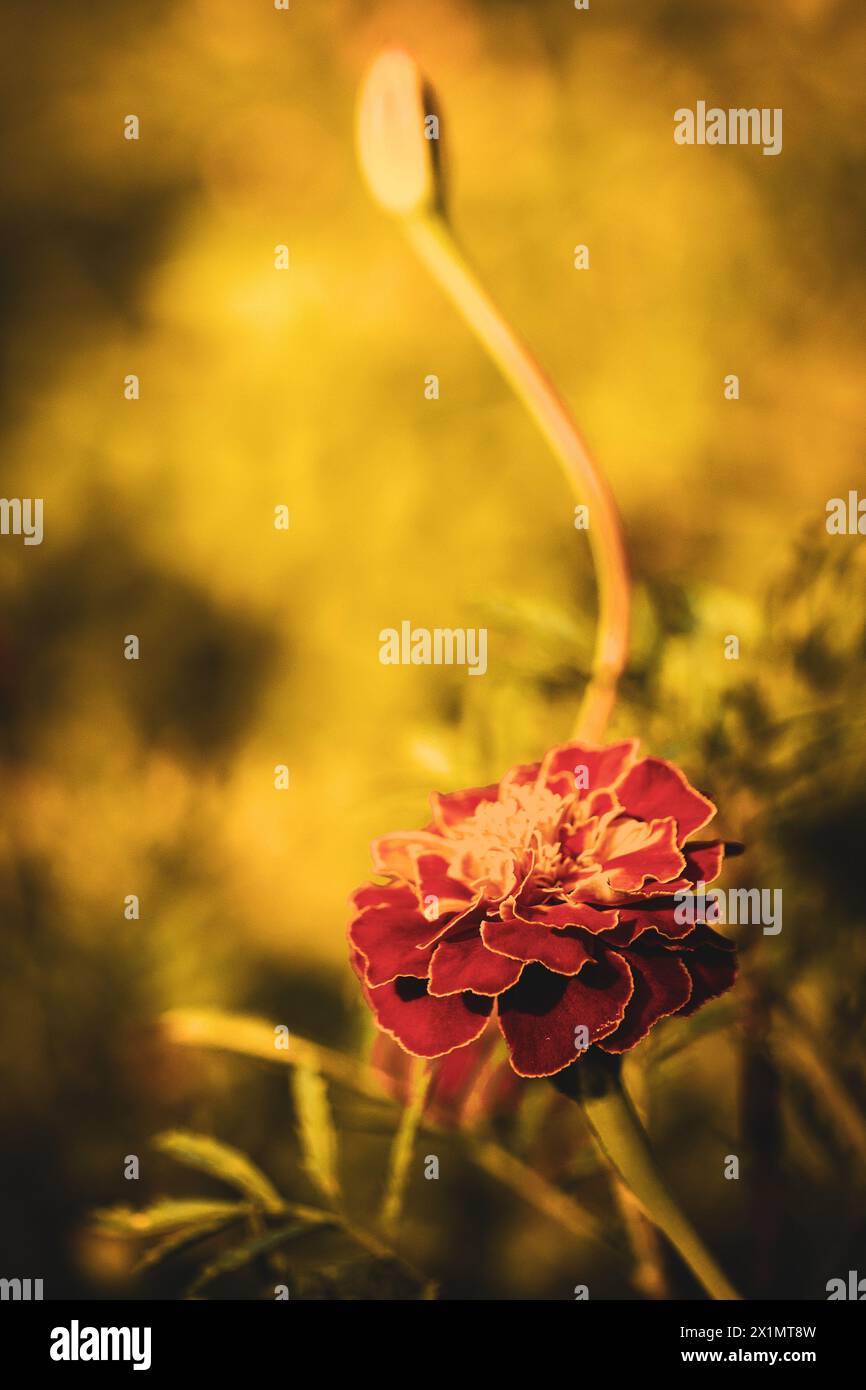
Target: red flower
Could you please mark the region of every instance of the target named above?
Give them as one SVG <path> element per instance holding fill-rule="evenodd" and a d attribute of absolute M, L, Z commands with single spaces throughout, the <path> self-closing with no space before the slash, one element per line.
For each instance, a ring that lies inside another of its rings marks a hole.
<path fill-rule="evenodd" d="M 373 844 L 374 866 L 386 882 L 366 884 L 351 897 L 357 913 L 348 930 L 354 963 L 380 1027 L 414 1055 L 433 1058 L 467 1046 L 480 1036 L 496 1014 L 515 1071 L 522 1076 L 549 1076 L 567 1067 L 590 1045 L 615 1054 L 631 1049 L 662 1017 L 689 1014 L 731 986 L 737 973 L 733 946 L 704 923 L 678 922 L 674 895 L 717 878 L 725 852 L 722 842 L 688 840 L 711 820 L 716 810 L 673 764 L 654 757 L 638 758 L 635 739 L 597 750 L 573 743 L 552 749 L 540 764 L 516 766 L 496 785 L 432 797 L 433 821 L 424 830 L 388 835 Z"/>

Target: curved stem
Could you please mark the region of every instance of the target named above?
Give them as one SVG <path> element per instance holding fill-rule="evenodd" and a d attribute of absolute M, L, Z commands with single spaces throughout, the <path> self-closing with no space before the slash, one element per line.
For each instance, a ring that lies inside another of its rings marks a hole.
<path fill-rule="evenodd" d="M 638 1200 L 649 1218 L 667 1237 L 711 1297 L 722 1300 L 738 1300 L 740 1296 L 728 1280 L 669 1191 L 658 1169 L 645 1132 L 630 1100 L 622 1088 L 618 1066 L 610 1059 L 601 1059 L 591 1053 L 553 1080 L 559 1090 L 580 1102 L 591 1129 L 603 1152 Z"/>
<path fill-rule="evenodd" d="M 560 463 L 578 499 L 589 507 L 588 535 L 597 579 L 599 619 L 590 681 L 586 686 L 574 733 L 590 742 L 601 741 L 615 700 L 617 683 L 627 661 L 630 602 L 630 577 L 619 515 L 613 496 L 561 398 L 525 344 L 521 342 L 470 269 L 442 215 L 430 212 L 402 220 L 405 231 L 417 254 L 483 344 L 540 429 Z"/>

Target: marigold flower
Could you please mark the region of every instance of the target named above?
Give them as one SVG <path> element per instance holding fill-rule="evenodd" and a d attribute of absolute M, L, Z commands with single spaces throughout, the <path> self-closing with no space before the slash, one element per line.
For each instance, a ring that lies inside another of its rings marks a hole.
<path fill-rule="evenodd" d="M 541 763 L 513 767 L 498 784 L 432 797 L 433 820 L 423 830 L 386 835 L 373 844 L 374 867 L 385 881 L 366 883 L 351 896 L 356 913 L 349 927 L 352 960 L 381 1029 L 416 1057 L 437 1058 L 475 1042 L 496 1017 L 515 1073 L 527 1077 L 550 1076 L 571 1065 L 589 1045 L 614 1054 L 632 1049 L 662 1017 L 689 1014 L 733 985 L 736 969 L 734 946 L 704 923 L 678 922 L 674 895 L 718 878 L 724 857 L 723 842 L 690 839 L 712 819 L 716 809 L 670 761 L 638 756 L 636 739 L 598 748 L 572 743 L 551 749 Z"/>

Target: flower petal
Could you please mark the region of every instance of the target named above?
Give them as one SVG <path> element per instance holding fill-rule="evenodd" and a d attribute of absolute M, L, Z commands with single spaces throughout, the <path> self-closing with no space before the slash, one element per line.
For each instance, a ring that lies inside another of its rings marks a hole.
<path fill-rule="evenodd" d="M 672 1015 L 688 1003 L 692 993 L 692 977 L 681 958 L 673 953 L 661 950 L 652 953 L 626 952 L 624 957 L 633 973 L 634 991 L 628 1003 L 622 1023 L 613 1033 L 599 1043 L 602 1050 L 613 1053 L 621 1053 L 631 1049 L 648 1034 L 652 1026 L 662 1018 Z"/>
<path fill-rule="evenodd" d="M 409 886 L 393 882 L 380 885 L 372 883 L 364 884 L 350 895 L 350 902 L 360 911 L 367 907 L 384 905 L 401 906 L 413 909 L 418 906 L 416 895 Z"/>
<path fill-rule="evenodd" d="M 478 997 L 469 993 L 439 998 L 429 995 L 425 981 L 402 978 L 378 987 L 365 990 L 380 1027 L 394 1038 L 413 1055 L 430 1058 L 444 1055 L 475 1040 L 487 1026 L 493 1005 L 491 999 Z"/>
<path fill-rule="evenodd" d="M 403 906 L 380 905 L 366 909 L 349 925 L 349 940 L 365 960 L 364 978 L 370 986 L 381 986 L 399 976 L 426 978 L 436 939 L 447 928 L 447 923 L 431 924 L 415 907 L 411 910 Z"/>
<path fill-rule="evenodd" d="M 541 764 L 539 782 L 562 795 L 573 794 L 584 797 L 599 789 L 611 786 L 634 761 L 639 740 L 630 739 L 602 748 L 596 748 L 577 742 L 562 745 L 549 751 Z M 586 788 L 577 786 L 577 769 L 586 769 Z"/>
<path fill-rule="evenodd" d="M 500 1027 L 508 1045 L 512 1067 L 522 1076 L 549 1076 L 569 1066 L 584 1049 L 576 1044 L 576 1028 L 586 1026 L 590 1045 L 613 1032 L 621 1022 L 633 988 L 631 972 L 621 956 L 613 952 L 605 952 L 600 960 L 584 967 L 579 976 L 569 977 L 552 973 L 538 965 L 529 965 L 517 985 L 499 998 L 498 1007 Z"/>
<path fill-rule="evenodd" d="M 596 851 L 599 863 L 614 892 L 632 892 L 641 889 L 648 880 L 664 882 L 674 878 L 684 869 L 686 862 L 677 845 L 677 822 L 671 817 L 641 822 L 630 817 L 622 817 L 610 822 Z"/>
<path fill-rule="evenodd" d="M 692 929 L 690 934 L 680 940 L 676 945 L 676 949 L 693 951 L 707 949 L 735 953 L 737 948 L 735 942 L 716 931 L 713 927 L 705 923 L 700 923 Z"/>
<path fill-rule="evenodd" d="M 500 911 L 504 921 L 514 921 L 526 923 L 534 928 L 571 927 L 580 927 L 595 933 L 612 930 L 620 919 L 616 910 L 595 907 L 584 902 L 572 902 L 525 904 L 521 902 L 521 894 L 506 899 L 501 905 Z"/>
<path fill-rule="evenodd" d="M 416 830 L 385 835 L 372 842 L 371 849 L 375 872 L 391 874 L 410 882 L 415 880 L 417 872 L 416 866 L 419 855 L 426 853 L 441 854 L 444 846 L 443 838 L 434 832 Z"/>
<path fill-rule="evenodd" d="M 499 787 L 499 801 L 507 800 L 511 787 L 536 783 L 541 764 L 536 762 L 531 764 L 523 764 L 512 767 L 501 780 Z"/>
<path fill-rule="evenodd" d="M 523 962 L 489 950 L 476 930 L 461 937 L 441 941 L 434 951 L 429 970 L 429 993 L 435 996 L 447 996 L 468 990 L 481 995 L 497 995 L 517 982 L 523 969 Z"/>
<path fill-rule="evenodd" d="M 688 836 L 708 823 L 717 812 L 714 804 L 694 789 L 680 770 L 665 760 L 648 756 L 640 760 L 629 770 L 617 787 L 618 798 L 628 813 L 647 821 L 659 818 L 674 817 L 678 827 L 678 844 L 682 845 Z"/>
<path fill-rule="evenodd" d="M 692 993 L 690 999 L 678 1012 L 683 1017 L 691 1015 L 704 1003 L 723 994 L 734 984 L 737 974 L 737 961 L 733 943 L 727 943 L 728 950 L 706 947 L 684 952 L 680 958 L 692 977 Z"/>
<path fill-rule="evenodd" d="M 654 932 L 673 942 L 679 942 L 695 931 L 695 920 L 677 921 L 677 915 L 687 904 L 679 905 L 669 896 L 655 902 L 651 901 L 620 905 L 619 912 L 619 927 L 605 936 L 605 940 L 619 947 L 629 946 L 646 932 Z M 692 915 L 698 909 L 695 905 L 692 909 Z"/>
<path fill-rule="evenodd" d="M 491 950 L 526 963 L 537 963 L 558 974 L 576 975 L 593 956 L 586 946 L 579 930 L 573 927 L 562 929 L 549 929 L 515 919 L 506 921 L 487 921 L 481 927 L 481 937 Z"/>
<path fill-rule="evenodd" d="M 452 911 L 463 912 L 474 903 L 476 896 L 467 884 L 451 876 L 448 871 L 450 866 L 445 858 L 437 854 L 420 854 L 417 860 L 417 888 L 419 903 L 430 920 Z"/>
<path fill-rule="evenodd" d="M 708 884 L 718 878 L 722 870 L 725 856 L 725 845 L 723 841 L 693 842 L 682 847 L 686 860 L 686 865 L 682 875 L 693 884 L 701 881 Z"/>
<path fill-rule="evenodd" d="M 495 783 L 487 786 L 469 789 L 447 794 L 433 793 L 430 798 L 433 814 L 433 824 L 442 834 L 447 835 L 449 828 L 459 824 L 472 816 L 482 802 L 498 800 L 499 784 Z"/>

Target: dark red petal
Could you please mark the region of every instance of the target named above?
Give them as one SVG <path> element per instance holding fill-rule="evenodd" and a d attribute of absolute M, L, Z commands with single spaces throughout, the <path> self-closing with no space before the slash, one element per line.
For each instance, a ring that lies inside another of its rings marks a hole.
<path fill-rule="evenodd" d="M 631 1049 L 646 1035 L 658 1020 L 676 1013 L 689 1001 L 692 991 L 692 977 L 676 953 L 661 951 L 645 954 L 635 951 L 626 952 L 624 956 L 631 970 L 634 983 L 634 992 L 626 1008 L 624 1019 L 617 1030 L 598 1044 L 603 1050 L 613 1053 L 621 1053 Z"/>
<path fill-rule="evenodd" d="M 370 883 L 364 885 L 350 895 L 350 901 L 360 911 L 370 906 L 390 905 L 396 907 L 405 907 L 413 911 L 417 906 L 417 896 L 408 885 L 392 882 L 381 885 Z"/>
<path fill-rule="evenodd" d="M 596 748 L 579 743 L 571 743 L 552 749 L 541 763 L 540 782 L 560 794 L 575 793 L 580 797 L 586 797 L 596 790 L 612 786 L 634 760 L 638 744 L 638 740 L 630 739 L 607 747 Z M 583 789 L 577 786 L 576 768 L 587 768 L 587 787 Z"/>
<path fill-rule="evenodd" d="M 709 947 L 685 952 L 679 957 L 692 977 L 692 993 L 688 1002 L 678 1011 L 680 1016 L 689 1016 L 706 1002 L 723 994 L 734 984 L 737 974 L 736 953 L 732 950 L 721 950 Z"/>
<path fill-rule="evenodd" d="M 426 981 L 402 978 L 376 988 L 366 988 L 366 994 L 380 1026 L 412 1054 L 423 1057 L 440 1056 L 477 1039 L 487 1025 L 493 1005 L 491 999 L 467 994 L 438 998 L 428 995 Z"/>
<path fill-rule="evenodd" d="M 615 931 L 605 936 L 605 940 L 616 946 L 628 946 L 645 932 L 654 931 L 678 944 L 695 931 L 695 921 L 678 922 L 676 918 L 677 905 L 668 898 L 657 903 L 621 905 L 619 909 L 620 925 Z"/>
<path fill-rule="evenodd" d="M 433 793 L 430 799 L 433 812 L 433 824 L 447 836 L 448 829 L 471 817 L 482 802 L 498 800 L 499 785 L 495 783 L 488 786 L 463 790 L 448 794 Z"/>
<path fill-rule="evenodd" d="M 433 904 L 430 904 L 429 919 L 449 911 L 464 911 L 474 900 L 473 891 L 464 883 L 448 874 L 449 862 L 441 855 L 421 854 L 417 861 L 417 874 L 418 896 L 422 910 L 427 906 L 427 899 L 436 898 L 436 912 L 432 912 Z"/>
<path fill-rule="evenodd" d="M 537 965 L 528 966 L 517 985 L 499 998 L 498 1005 L 500 1026 L 509 1048 L 511 1063 L 517 1073 L 524 1076 L 549 1076 L 569 1066 L 584 1049 L 578 1048 L 574 1031 L 580 1026 L 587 1027 L 590 1045 L 613 1032 L 622 1020 L 633 986 L 631 973 L 622 957 L 614 952 L 605 952 L 599 961 L 586 966 L 576 978 L 554 974 Z"/>
<path fill-rule="evenodd" d="M 701 843 L 695 842 L 683 846 L 683 852 L 686 858 L 686 867 L 682 874 L 693 884 L 702 881 L 707 884 L 713 882 L 721 873 L 725 856 L 725 845 L 723 841 Z"/>
<path fill-rule="evenodd" d="M 648 757 L 641 760 L 630 769 L 617 787 L 618 798 L 628 813 L 647 821 L 671 816 L 676 820 L 678 828 L 678 842 L 681 846 L 688 836 L 708 823 L 717 811 L 714 804 L 694 789 L 679 769 L 663 759 Z"/>
<path fill-rule="evenodd" d="M 497 995 L 517 981 L 523 968 L 522 961 L 490 951 L 476 932 L 461 938 L 444 940 L 436 947 L 429 968 L 429 993 L 435 996 L 448 996 L 468 990 L 481 995 Z"/>
<path fill-rule="evenodd" d="M 676 950 L 697 950 L 705 948 L 730 952 L 736 952 L 736 943 L 718 932 L 704 922 L 694 927 L 691 932 L 676 944 Z"/>
<path fill-rule="evenodd" d="M 616 910 L 602 909 L 580 902 L 575 903 L 565 902 L 550 904 L 540 904 L 522 905 L 519 893 L 516 898 L 506 900 L 501 907 L 504 919 L 513 920 L 543 927 L 581 927 L 594 933 L 610 930 L 617 924 L 618 914 Z"/>
<path fill-rule="evenodd" d="M 538 963 L 559 974 L 576 975 L 587 961 L 594 959 L 582 939 L 580 931 L 574 928 L 552 929 L 529 924 L 516 919 L 507 921 L 488 921 L 482 925 L 481 934 L 484 941 L 493 950 L 526 963 Z"/>
<path fill-rule="evenodd" d="M 427 976 L 435 941 L 446 928 L 445 922 L 439 926 L 428 921 L 416 909 L 411 910 L 381 906 L 367 909 L 349 925 L 349 941 L 366 959 L 365 980 L 372 986 L 379 986 L 402 975 L 423 978 Z"/>

